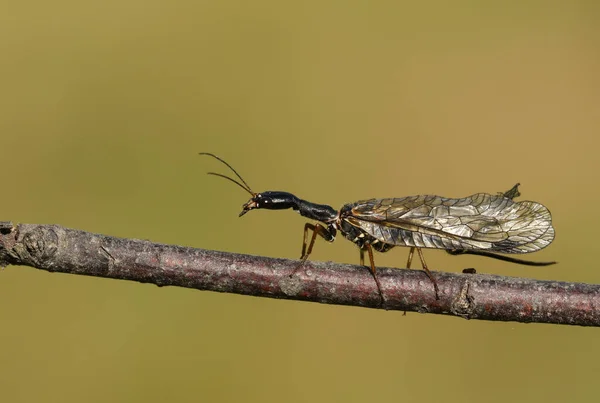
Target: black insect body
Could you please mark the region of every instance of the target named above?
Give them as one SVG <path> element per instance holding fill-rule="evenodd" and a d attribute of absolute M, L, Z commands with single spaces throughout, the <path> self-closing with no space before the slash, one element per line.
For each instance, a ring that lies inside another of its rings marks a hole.
<path fill-rule="evenodd" d="M 303 216 L 319 222 L 305 224 L 301 260 L 305 261 L 312 251 L 317 235 L 330 242 L 334 241 L 338 230 L 347 239 L 359 246 L 361 266 L 364 262 L 364 251 L 368 253 L 371 271 L 383 302 L 384 298 L 374 263 L 373 250 L 384 253 L 397 246 L 410 247 L 407 268 L 411 266 L 414 250 L 418 253 L 423 269 L 432 282 L 437 299 L 439 292 L 437 282 L 429 270 L 423 257 L 422 248 L 444 249 L 452 254 L 475 254 L 527 265 L 548 265 L 556 262 L 532 262 L 495 254 L 500 253 L 517 254 L 533 252 L 542 249 L 552 242 L 554 234 L 549 210 L 541 204 L 529 201 L 515 202 L 514 198 L 519 196 L 518 184 L 506 192 L 495 195 L 480 193 L 458 199 L 427 195 L 400 198 L 372 199 L 345 204 L 339 211 L 327 205 L 316 204 L 301 199 L 290 193 L 278 191 L 253 192 L 241 176 L 225 161 L 213 154 L 200 153 L 215 158 L 230 168 L 241 182 L 221 174 L 208 172 L 232 181 L 252 195 L 251 199 L 244 205 L 239 217 L 254 209 L 267 209 L 271 210 L 290 209 L 296 210 Z"/>

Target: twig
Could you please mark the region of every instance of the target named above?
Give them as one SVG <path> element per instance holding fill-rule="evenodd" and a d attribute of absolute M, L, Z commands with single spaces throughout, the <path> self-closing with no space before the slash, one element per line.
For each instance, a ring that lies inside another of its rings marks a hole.
<path fill-rule="evenodd" d="M 382 308 L 376 285 L 367 267 L 327 262 L 307 262 L 298 270 L 299 261 L 237 254 L 153 243 L 148 241 L 112 237 L 66 228 L 56 225 L 13 224 L 9 222 L 0 222 L 0 265 L 24 265 L 51 271 L 137 281 L 164 286 L 168 285 L 257 296 L 376 308 Z M 488 275 L 433 272 L 440 289 L 440 300 L 436 300 L 432 284 L 421 270 L 378 268 L 378 274 L 386 301 L 386 309 L 453 315 L 469 319 L 566 324 L 588 326 L 600 326 L 600 285 L 545 281 Z"/>

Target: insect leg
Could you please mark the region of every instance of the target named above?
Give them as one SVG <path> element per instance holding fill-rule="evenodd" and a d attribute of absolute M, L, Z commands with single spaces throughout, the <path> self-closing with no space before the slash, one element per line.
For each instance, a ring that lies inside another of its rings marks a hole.
<path fill-rule="evenodd" d="M 313 248 L 317 235 L 319 235 L 330 243 L 335 239 L 335 229 L 332 230 L 320 224 L 314 224 L 306 223 L 304 229 L 303 243 L 301 259 L 301 263 L 294 270 L 290 275 L 292 278 L 296 272 L 302 267 L 304 263 L 308 258 Z M 312 230 L 312 235 L 307 249 L 307 243 L 308 231 Z"/>
<path fill-rule="evenodd" d="M 359 249 L 360 253 L 360 265 L 363 266 L 364 266 L 364 249 L 362 248 Z"/>
<path fill-rule="evenodd" d="M 437 282 L 427 267 L 421 248 L 417 247 L 416 248 L 416 249 L 419 255 L 422 265 L 422 267 L 433 284 L 435 292 L 436 300 L 439 300 L 439 291 Z"/>
<path fill-rule="evenodd" d="M 317 235 L 319 235 L 326 240 L 330 242 L 334 241 L 334 235 L 325 227 L 320 224 L 313 225 L 315 224 L 306 223 L 304 229 L 303 245 L 302 250 L 301 260 L 306 261 L 309 255 L 311 254 Z M 310 242 L 307 249 L 307 236 L 309 230 L 312 230 L 312 234 Z"/>
<path fill-rule="evenodd" d="M 407 269 L 411 267 L 411 265 L 415 248 L 416 247 L 411 247 L 409 253 L 407 262 L 406 267 Z"/>
<path fill-rule="evenodd" d="M 376 283 L 381 300 L 382 305 L 385 307 L 385 299 L 382 291 L 380 282 L 377 276 L 376 269 L 374 263 L 374 258 L 371 244 L 367 242 L 363 245 L 367 250 L 369 256 L 370 262 L 370 270 Z M 365 257 L 364 256 L 364 252 L 362 247 L 361 250 L 361 258 Z M 361 265 L 364 261 L 364 259 L 360 259 L 362 260 Z"/>

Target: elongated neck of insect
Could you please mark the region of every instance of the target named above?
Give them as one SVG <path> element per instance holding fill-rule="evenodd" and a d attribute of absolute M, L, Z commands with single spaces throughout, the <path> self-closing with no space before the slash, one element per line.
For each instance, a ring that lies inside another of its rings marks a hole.
<path fill-rule="evenodd" d="M 297 209 L 295 208 L 302 216 L 315 220 L 323 222 L 327 222 L 333 220 L 337 215 L 337 210 L 327 205 L 323 205 L 310 202 L 301 199 L 297 199 Z"/>

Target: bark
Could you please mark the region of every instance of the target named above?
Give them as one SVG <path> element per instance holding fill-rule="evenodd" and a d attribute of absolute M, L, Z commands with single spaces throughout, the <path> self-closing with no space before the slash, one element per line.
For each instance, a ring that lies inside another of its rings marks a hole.
<path fill-rule="evenodd" d="M 468 319 L 565 324 L 587 326 L 600 326 L 600 285 L 546 281 L 481 274 L 432 272 L 439 286 L 439 300 L 436 300 L 432 283 L 422 270 L 378 268 L 377 271 L 385 301 L 383 306 L 374 279 L 367 267 L 327 262 L 301 262 L 297 260 L 279 259 L 222 252 L 172 245 L 159 244 L 141 240 L 119 238 L 66 228 L 56 225 L 14 224 L 0 221 L 0 265 L 22 265 L 50 271 L 136 281 L 164 286 L 174 286 L 247 295 L 394 310 L 453 315 Z"/>

